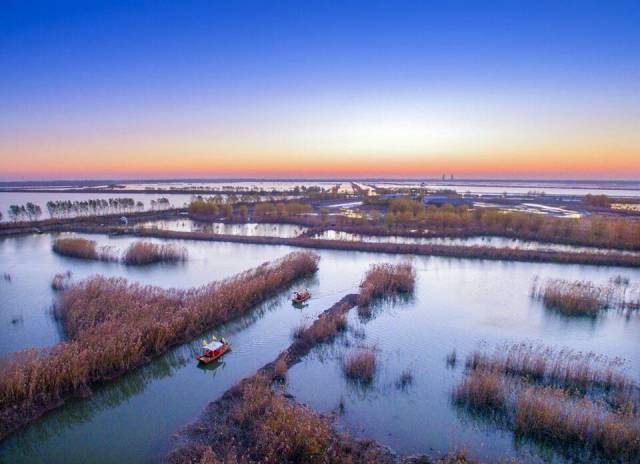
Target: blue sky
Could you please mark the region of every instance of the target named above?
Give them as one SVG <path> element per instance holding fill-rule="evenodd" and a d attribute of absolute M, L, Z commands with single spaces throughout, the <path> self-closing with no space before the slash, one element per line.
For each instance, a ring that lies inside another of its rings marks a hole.
<path fill-rule="evenodd" d="M 460 174 L 526 177 L 532 175 L 583 176 L 601 169 L 596 158 L 606 156 L 617 160 L 608 176 L 640 175 L 640 165 L 634 170 L 633 157 L 640 153 L 640 79 L 640 2 L 545 1 L 299 2 L 258 1 L 254 2 L 20 2 L 4 2 L 0 25 L 0 97 L 4 106 L 0 119 L 0 174 L 6 178 L 163 174 L 208 175 L 241 174 L 254 165 L 259 173 L 288 174 L 273 156 L 279 154 L 290 163 L 300 160 L 338 164 L 335 174 L 351 174 L 354 167 L 339 161 L 347 156 L 360 161 L 375 157 L 376 175 L 384 173 L 384 161 L 402 160 L 408 171 L 436 172 L 448 163 Z M 559 156 L 572 160 L 557 172 L 528 162 L 538 155 L 548 164 Z M 512 171 L 491 171 L 506 159 L 515 159 Z M 96 160 L 85 170 L 77 169 L 79 160 Z M 177 160 L 185 160 L 186 168 L 180 171 Z M 405 174 L 390 167 L 390 175 Z M 332 174 L 318 167 L 318 174 Z M 129 166 L 116 166 L 127 159 Z"/>

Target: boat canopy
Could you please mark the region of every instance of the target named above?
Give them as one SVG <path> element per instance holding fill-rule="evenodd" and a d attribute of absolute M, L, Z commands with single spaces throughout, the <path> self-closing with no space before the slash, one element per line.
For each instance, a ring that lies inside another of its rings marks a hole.
<path fill-rule="evenodd" d="M 206 350 L 214 351 L 216 350 L 223 346 L 223 343 L 219 341 L 213 341 L 204 346 L 205 351 Z"/>

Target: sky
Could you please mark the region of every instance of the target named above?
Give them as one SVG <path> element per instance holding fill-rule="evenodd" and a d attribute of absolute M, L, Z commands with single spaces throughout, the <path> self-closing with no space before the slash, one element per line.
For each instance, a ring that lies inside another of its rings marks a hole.
<path fill-rule="evenodd" d="M 640 2 L 607 0 L 417 1 L 174 1 L 3 1 L 0 17 L 0 180 L 195 177 L 329 178 L 334 177 L 436 177 L 452 174 L 459 178 L 640 179 Z"/>

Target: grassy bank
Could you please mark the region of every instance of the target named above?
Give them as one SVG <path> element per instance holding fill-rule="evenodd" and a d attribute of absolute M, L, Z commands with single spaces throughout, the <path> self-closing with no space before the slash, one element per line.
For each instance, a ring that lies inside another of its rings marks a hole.
<path fill-rule="evenodd" d="M 0 438 L 64 402 L 68 397 L 85 395 L 91 386 L 112 379 L 140 366 L 177 344 L 188 341 L 214 326 L 239 316 L 285 288 L 297 279 L 316 272 L 319 256 L 306 252 L 295 252 L 275 262 L 265 264 L 227 279 L 189 290 L 169 290 L 129 283 L 125 279 L 94 277 L 73 286 L 62 293 L 56 305 L 56 312 L 69 339 L 49 349 L 31 349 L 16 353 L 0 362 Z"/>

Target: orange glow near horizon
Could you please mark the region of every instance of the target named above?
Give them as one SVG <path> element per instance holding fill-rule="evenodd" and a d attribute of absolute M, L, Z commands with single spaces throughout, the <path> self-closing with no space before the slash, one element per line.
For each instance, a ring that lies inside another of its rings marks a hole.
<path fill-rule="evenodd" d="M 429 111 L 414 111 L 405 103 L 353 109 L 337 117 L 312 107 L 298 119 L 271 109 L 244 122 L 186 115 L 170 117 L 182 124 L 164 120 L 138 127 L 120 123 L 100 131 L 84 131 L 68 124 L 60 130 L 31 131 L 0 141 L 0 179 L 123 178 L 171 178 L 260 177 L 264 178 L 429 177 L 453 174 L 457 177 L 640 179 L 640 134 L 629 114 L 616 119 L 557 116 L 551 119 L 545 112 L 510 118 L 502 114 L 480 113 L 436 107 Z"/>
<path fill-rule="evenodd" d="M 608 178 L 631 179 L 640 178 L 639 155 L 634 153 L 603 155 L 599 153 L 582 152 L 550 153 L 536 152 L 517 157 L 507 154 L 487 154 L 458 156 L 448 155 L 407 155 L 395 154 L 371 156 L 348 154 L 307 155 L 286 153 L 242 156 L 235 154 L 231 156 L 181 153 L 177 155 L 166 153 L 151 157 L 121 154 L 96 156 L 91 159 L 76 157 L 59 158 L 53 163 L 46 163 L 42 160 L 27 161 L 2 168 L 3 175 L 7 178 L 43 179 L 54 178 L 101 178 L 138 177 L 142 178 L 205 177 L 303 178 L 388 177 L 438 177 L 442 174 L 453 174 L 457 177 L 469 177 L 488 178 L 494 177 L 523 178 L 531 177 L 604 179 Z"/>

